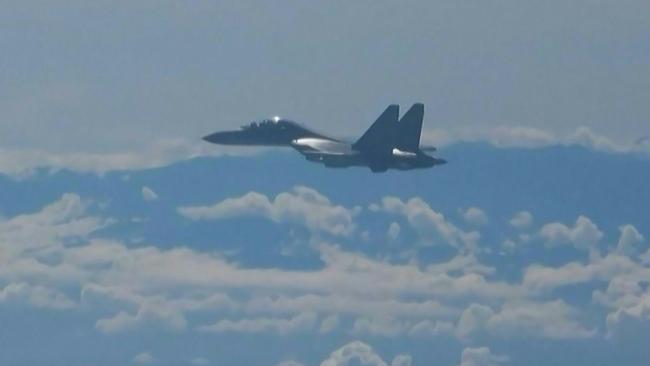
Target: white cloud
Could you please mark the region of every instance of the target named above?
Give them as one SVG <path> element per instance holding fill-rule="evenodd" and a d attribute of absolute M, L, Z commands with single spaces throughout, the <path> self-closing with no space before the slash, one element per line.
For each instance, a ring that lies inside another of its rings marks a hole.
<path fill-rule="evenodd" d="M 547 131 L 531 127 L 521 126 L 513 126 L 511 127 L 497 127 L 484 133 L 484 137 L 475 137 L 475 139 L 485 139 L 494 145 L 500 147 L 514 147 L 537 148 L 556 144 L 560 141 L 555 136 Z"/>
<path fill-rule="evenodd" d="M 546 241 L 546 245 L 550 247 L 569 244 L 574 246 L 579 249 L 592 250 L 595 248 L 603 236 L 603 234 L 595 224 L 588 218 L 584 216 L 579 216 L 573 228 L 560 223 L 552 223 L 544 225 L 540 231 L 540 235 Z"/>
<path fill-rule="evenodd" d="M 412 198 L 405 202 L 395 197 L 384 197 L 380 205 L 371 206 L 370 209 L 376 211 L 381 210 L 390 213 L 402 215 L 407 218 L 410 225 L 419 233 L 422 240 L 428 243 L 435 242 L 439 240 L 446 244 L 458 247 L 474 248 L 476 245 L 480 236 L 479 232 L 465 232 L 459 229 L 445 218 L 444 215 L 432 209 L 425 201 L 420 198 Z"/>
<path fill-rule="evenodd" d="M 348 366 L 360 364 L 367 366 L 389 366 L 374 350 L 371 346 L 359 341 L 354 341 L 345 345 L 339 349 L 331 353 L 329 357 L 321 363 L 321 366 Z M 412 359 L 410 355 L 399 355 L 394 358 L 390 366 L 411 366 Z"/>
<path fill-rule="evenodd" d="M 45 207 L 39 213 L 20 215 L 5 221 L 0 222 L 0 248 L 6 252 L 16 255 L 31 250 L 53 248 L 61 245 L 62 238 L 67 241 L 80 240 L 111 222 L 110 220 L 104 220 L 84 215 L 88 205 L 76 194 L 64 194 L 59 200 Z"/>
<path fill-rule="evenodd" d="M 323 334 L 329 333 L 333 331 L 338 327 L 340 322 L 339 317 L 338 315 L 332 315 L 322 319 L 319 331 L 322 335 Z"/>
<path fill-rule="evenodd" d="M 169 299 L 162 296 L 145 296 L 120 286 L 107 288 L 97 285 L 86 285 L 82 291 L 82 298 L 85 304 L 100 303 L 107 300 L 111 300 L 129 305 L 137 308 L 133 314 L 123 310 L 111 317 L 99 319 L 96 323 L 96 328 L 103 333 L 117 333 L 126 331 L 146 325 L 162 325 L 167 329 L 174 331 L 180 331 L 186 329 L 187 325 L 186 312 L 208 310 L 229 309 L 235 307 L 234 303 L 228 296 L 218 293 L 203 297 L 186 296 L 179 299 Z"/>
<path fill-rule="evenodd" d="M 587 329 L 575 320 L 578 314 L 576 310 L 560 300 L 548 302 L 534 302 L 530 301 L 518 302 L 506 302 L 498 312 L 485 305 L 472 304 L 463 313 L 457 325 L 456 334 L 460 339 L 466 340 L 477 334 L 485 333 L 506 337 L 518 337 L 527 336 L 554 339 L 572 339 L 589 338 L 595 336 L 595 330 Z"/>
<path fill-rule="evenodd" d="M 616 144 L 606 137 L 596 134 L 587 127 L 583 126 L 580 126 L 569 136 L 565 139 L 564 144 L 571 145 L 577 145 L 587 147 L 595 150 L 624 152 L 628 151 L 635 150 L 635 146 L 621 146 Z"/>
<path fill-rule="evenodd" d="M 639 257 L 642 263 L 647 266 L 648 265 L 650 265 L 650 249 L 649 249 L 644 253 L 639 256 Z"/>
<path fill-rule="evenodd" d="M 638 253 L 640 248 L 639 247 L 644 241 L 644 237 L 637 230 L 634 226 L 630 225 L 624 225 L 619 228 L 621 233 L 617 246 L 617 251 L 626 255 L 634 255 Z"/>
<path fill-rule="evenodd" d="M 559 338 L 573 336 L 581 330 L 574 319 L 578 316 L 565 306 L 537 303 L 534 297 L 539 291 L 563 284 L 554 279 L 563 268 L 545 268 L 532 266 L 527 269 L 522 285 L 491 279 L 497 270 L 481 263 L 474 254 L 461 254 L 448 261 L 423 266 L 414 261 L 403 263 L 369 257 L 359 253 L 345 251 L 335 245 L 316 242 L 313 248 L 320 254 L 322 266 L 308 270 L 287 270 L 275 268 L 246 268 L 217 254 L 182 248 L 163 249 L 150 246 L 130 247 L 116 241 L 89 238 L 90 234 L 106 225 L 104 219 L 88 216 L 89 205 L 75 195 L 65 195 L 61 200 L 45 207 L 40 212 L 10 218 L 1 223 L 0 280 L 52 289 L 67 298 L 71 288 L 82 288 L 81 304 L 86 308 L 103 307 L 105 315 L 96 321 L 97 331 L 114 333 L 153 326 L 172 331 L 191 329 L 220 332 L 268 332 L 281 334 L 327 331 L 350 326 L 350 331 L 387 337 L 406 336 L 449 335 L 455 332 L 451 325 L 459 321 L 456 333 L 465 338 L 482 331 L 509 337 L 528 332 L 534 327 L 513 326 L 533 317 L 514 305 L 517 300 L 542 315 L 548 308 L 560 314 L 558 318 L 567 324 L 563 329 L 553 322 L 539 327 L 538 336 Z M 469 322 L 463 311 L 468 302 L 490 304 L 488 316 Z M 203 325 L 193 316 L 197 312 L 218 320 L 213 325 Z M 622 259 L 620 264 L 600 265 L 606 268 L 631 266 Z M 424 205 L 417 203 L 425 218 L 435 214 L 428 211 Z M 622 257 L 611 254 L 601 260 L 609 262 Z M 446 226 L 450 235 L 457 235 L 455 227 Z M 343 323 L 341 319 L 354 319 L 353 323 Z M 582 275 L 585 280 L 594 275 Z M 22 248 L 31 248 L 27 254 Z"/>
<path fill-rule="evenodd" d="M 400 354 L 395 357 L 391 363 L 391 366 L 411 366 L 412 362 L 412 356 L 410 355 Z"/>
<path fill-rule="evenodd" d="M 176 330 L 182 330 L 186 328 L 187 322 L 184 316 L 180 313 L 167 308 L 162 308 L 143 306 L 134 314 L 130 314 L 125 311 L 121 311 L 111 318 L 99 319 L 96 323 L 96 328 L 100 331 L 107 334 L 127 331 L 148 324 L 165 324 L 169 329 Z"/>
<path fill-rule="evenodd" d="M 11 283 L 0 290 L 0 303 L 14 301 L 24 301 L 36 307 L 54 309 L 59 310 L 70 309 L 76 306 L 75 302 L 70 299 L 64 294 L 56 290 L 37 285 L 33 286 L 26 283 Z"/>
<path fill-rule="evenodd" d="M 519 230 L 524 230 L 528 229 L 531 225 L 533 221 L 533 216 L 530 212 L 526 211 L 520 211 L 513 216 L 509 222 L 513 227 Z"/>
<path fill-rule="evenodd" d="M 410 329 L 408 335 L 415 337 L 420 337 L 425 338 L 433 336 L 449 336 L 455 334 L 455 326 L 453 323 L 445 321 L 440 321 L 434 322 L 430 320 L 423 320 L 413 325 Z"/>
<path fill-rule="evenodd" d="M 483 330 L 486 326 L 490 318 L 494 315 L 494 311 L 489 306 L 478 304 L 471 304 L 462 314 L 458 322 L 456 330 L 456 335 L 461 339 L 468 339 L 473 334 Z"/>
<path fill-rule="evenodd" d="M 133 358 L 133 362 L 139 364 L 151 364 L 155 362 L 156 362 L 156 360 L 152 355 L 151 353 L 147 352 L 143 352 L 138 354 Z"/>
<path fill-rule="evenodd" d="M 49 296 L 52 306 L 65 307 L 71 304 L 63 300 L 70 288 L 82 288 L 81 298 L 84 307 L 102 306 L 113 313 L 96 320 L 96 330 L 107 333 L 124 332 L 142 327 L 161 326 L 163 330 L 178 331 L 197 328 L 191 315 L 195 312 L 208 312 L 223 321 L 213 324 L 213 330 L 289 332 L 307 325 L 310 331 L 329 330 L 336 322 L 336 318 L 323 318 L 319 324 L 317 315 L 339 314 L 370 319 L 389 317 L 404 325 L 402 333 L 407 334 L 418 324 L 428 319 L 451 321 L 457 313 L 453 300 L 466 298 L 499 300 L 520 295 L 516 286 L 486 279 L 495 270 L 479 263 L 474 256 L 462 256 L 423 268 L 414 263 L 400 264 L 370 258 L 358 253 L 346 252 L 330 244 L 316 245 L 323 263 L 322 267 L 308 271 L 244 268 L 215 254 L 199 252 L 185 248 L 162 249 L 148 246 L 130 247 L 115 241 L 87 237 L 107 224 L 105 220 L 87 215 L 88 206 L 77 195 L 64 195 L 61 200 L 47 206 L 37 213 L 14 217 L 2 222 L 0 234 L 3 254 L 0 258 L 0 279 L 41 286 L 60 292 L 61 296 Z M 249 299 L 243 302 L 234 300 L 227 295 L 231 290 L 249 295 Z M 240 321 L 223 320 L 225 310 L 243 316 Z M 270 290 L 277 295 L 271 298 L 263 294 Z M 57 261 L 41 260 L 41 257 L 56 257 Z"/>
<path fill-rule="evenodd" d="M 465 255 L 459 255 L 454 257 L 447 262 L 430 264 L 426 268 L 427 272 L 439 274 L 443 273 L 458 272 L 466 274 L 477 274 L 485 276 L 488 276 L 496 273 L 496 268 L 482 264 L 475 255 L 470 253 Z"/>
<path fill-rule="evenodd" d="M 395 337 L 401 335 L 407 331 L 409 327 L 407 323 L 385 316 L 379 316 L 375 317 L 364 317 L 357 319 L 354 323 L 352 332 L 358 334 L 387 337 Z"/>
<path fill-rule="evenodd" d="M 392 240 L 396 240 L 399 236 L 400 234 L 401 228 L 399 224 L 395 222 L 392 222 L 389 226 L 387 233 L 388 238 Z"/>
<path fill-rule="evenodd" d="M 648 325 L 650 322 L 650 292 L 649 292 L 635 298 L 635 304 L 628 306 L 622 306 L 607 315 L 606 322 L 608 332 L 608 336 L 611 337 L 622 334 L 631 334 L 635 336 L 647 337 L 648 333 Z"/>
<path fill-rule="evenodd" d="M 541 148 L 551 146 L 580 146 L 599 151 L 624 153 L 629 152 L 638 152 L 645 153 L 650 152 L 648 145 L 635 143 L 625 144 L 618 143 L 605 136 L 597 134 L 588 127 L 580 126 L 564 135 L 557 134 L 550 131 L 528 126 L 498 126 L 494 127 L 481 129 L 445 131 L 438 130 L 424 131 L 422 137 L 423 144 L 433 144 L 439 146 L 447 146 L 462 141 L 478 142 L 485 141 L 498 148 Z"/>
<path fill-rule="evenodd" d="M 464 220 L 469 224 L 475 226 L 482 226 L 488 223 L 488 219 L 487 214 L 479 208 L 475 207 L 471 207 L 466 210 L 462 211 L 461 209 L 461 214 Z"/>
<path fill-rule="evenodd" d="M 501 249 L 502 247 L 504 253 L 510 253 L 514 252 L 517 247 L 517 243 L 513 240 L 508 238 L 501 243 Z"/>
<path fill-rule="evenodd" d="M 0 149 L 0 174 L 4 174 L 20 179 L 32 176 L 39 168 L 54 172 L 66 169 L 78 172 L 88 172 L 102 175 L 111 171 L 122 170 L 139 170 L 164 166 L 179 161 L 201 156 L 221 156 L 225 155 L 248 156 L 257 154 L 265 149 L 255 148 L 245 149 L 234 147 L 217 146 L 199 142 L 193 139 L 162 139 L 139 150 L 125 150 L 102 153 L 77 151 L 73 152 L 59 152 L 36 149 Z"/>
<path fill-rule="evenodd" d="M 643 293 L 643 289 L 638 278 L 622 276 L 617 276 L 612 279 L 604 292 L 601 290 L 597 290 L 593 292 L 592 297 L 593 301 L 610 308 L 627 308 L 635 306 L 638 302 Z"/>
<path fill-rule="evenodd" d="M 143 186 L 141 191 L 143 199 L 148 202 L 157 200 L 159 197 L 157 193 L 152 189 L 150 187 L 144 186 Z"/>
<path fill-rule="evenodd" d="M 544 290 L 547 291 L 560 287 L 570 285 L 574 285 L 596 281 L 608 281 L 614 278 L 623 276 L 624 277 L 647 280 L 650 279 L 650 269 L 643 267 L 628 257 L 615 253 L 611 253 L 602 258 L 597 257 L 591 258 L 589 263 L 585 264 L 574 262 L 568 263 L 559 267 L 550 267 L 539 265 L 532 265 L 527 268 L 524 273 L 523 286 L 536 291 Z"/>
<path fill-rule="evenodd" d="M 587 329 L 574 319 L 577 318 L 578 312 L 561 300 L 556 300 L 551 302 L 539 303 L 529 301 L 509 303 L 504 304 L 499 312 L 491 316 L 487 322 L 487 328 L 491 333 L 504 336 L 530 336 L 554 339 L 577 339 L 594 337 L 597 332 L 593 329 Z"/>
<path fill-rule="evenodd" d="M 509 357 L 501 355 L 496 355 L 492 354 L 489 348 L 485 347 L 480 347 L 478 348 L 465 348 L 462 353 L 460 366 L 498 366 L 503 364 L 509 361 Z"/>
<path fill-rule="evenodd" d="M 310 294 L 292 297 L 286 295 L 270 297 L 259 297 L 250 301 L 246 305 L 246 310 L 253 312 L 261 312 L 275 314 L 298 313 L 309 311 L 316 311 L 321 313 L 334 312 L 350 315 L 362 316 L 423 317 L 448 317 L 454 313 L 454 309 L 432 300 L 410 301 L 381 296 L 374 299 L 364 298 L 363 294 L 345 293 L 348 291 L 330 291 L 338 295 L 333 296 Z M 375 293 L 370 296 L 379 295 Z"/>
<path fill-rule="evenodd" d="M 610 309 L 610 311 L 606 318 L 607 336 L 611 338 L 617 336 L 647 337 L 648 333 L 648 325 L 650 322 L 650 289 L 646 286 L 650 282 L 650 278 L 642 278 L 638 276 L 617 276 L 611 280 L 605 292 L 596 289 L 592 295 L 594 302 L 601 304 Z"/>
<path fill-rule="evenodd" d="M 284 335 L 299 332 L 305 332 L 313 329 L 318 319 L 314 313 L 301 313 L 290 319 L 280 318 L 265 318 L 243 319 L 235 321 L 229 320 L 221 320 L 212 325 L 201 326 L 197 328 L 199 331 L 221 333 L 225 332 L 258 333 L 269 332 Z"/>
<path fill-rule="evenodd" d="M 351 234 L 355 229 L 353 218 L 359 210 L 353 208 L 349 209 L 339 205 L 333 205 L 328 198 L 310 188 L 297 186 L 290 192 L 284 192 L 279 194 L 272 200 L 266 196 L 255 192 L 251 192 L 241 197 L 227 199 L 211 206 L 181 207 L 178 210 L 181 215 L 193 220 L 216 220 L 244 216 L 258 216 L 265 217 L 275 222 L 282 223 L 288 222 L 302 225 L 313 231 L 345 236 Z"/>

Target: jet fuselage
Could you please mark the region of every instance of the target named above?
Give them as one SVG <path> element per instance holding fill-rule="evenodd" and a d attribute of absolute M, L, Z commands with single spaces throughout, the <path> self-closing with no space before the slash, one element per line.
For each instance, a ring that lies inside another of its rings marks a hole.
<path fill-rule="evenodd" d="M 415 104 L 398 124 L 398 106 L 390 105 L 365 134 L 353 144 L 325 136 L 312 131 L 292 121 L 276 117 L 247 125 L 236 131 L 217 132 L 204 137 L 204 140 L 217 144 L 263 146 L 289 146 L 301 153 L 309 161 L 321 163 L 327 167 L 340 168 L 355 166 L 367 166 L 374 172 L 382 172 L 389 169 L 406 170 L 427 168 L 447 162 L 426 154 L 419 148 L 420 131 L 422 123 L 423 108 L 421 104 Z"/>

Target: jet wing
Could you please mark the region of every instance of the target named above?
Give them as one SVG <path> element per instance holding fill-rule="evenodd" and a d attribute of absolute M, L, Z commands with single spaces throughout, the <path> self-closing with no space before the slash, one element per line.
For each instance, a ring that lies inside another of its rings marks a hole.
<path fill-rule="evenodd" d="M 302 138 L 292 141 L 292 147 L 304 155 L 352 155 L 356 154 L 349 144 L 342 142 L 333 140 L 318 138 Z"/>

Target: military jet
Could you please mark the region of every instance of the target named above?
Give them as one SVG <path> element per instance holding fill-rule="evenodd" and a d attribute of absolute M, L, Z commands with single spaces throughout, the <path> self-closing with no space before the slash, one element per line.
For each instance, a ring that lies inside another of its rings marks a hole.
<path fill-rule="evenodd" d="M 435 151 L 434 147 L 420 147 L 420 139 L 425 105 L 416 102 L 400 120 L 399 118 L 399 105 L 389 105 L 366 132 L 355 143 L 349 143 L 314 132 L 292 121 L 278 117 L 252 122 L 236 131 L 217 132 L 203 137 L 206 141 L 217 144 L 259 146 L 286 146 L 294 148 L 309 161 L 321 163 L 330 168 L 342 168 L 354 166 L 368 166 L 372 172 L 384 172 L 389 169 L 406 170 L 426 168 L 447 163 L 446 161 L 426 154 L 425 151 Z"/>

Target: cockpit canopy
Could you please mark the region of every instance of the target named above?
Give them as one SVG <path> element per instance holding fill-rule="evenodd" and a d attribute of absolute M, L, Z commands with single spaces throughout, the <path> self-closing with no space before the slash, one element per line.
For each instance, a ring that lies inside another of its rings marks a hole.
<path fill-rule="evenodd" d="M 263 130 L 272 129 L 274 130 L 279 129 L 281 130 L 286 129 L 291 126 L 295 126 L 296 124 L 295 122 L 280 118 L 276 116 L 276 117 L 264 119 L 259 121 L 254 121 L 247 125 L 242 126 L 242 130 Z"/>

